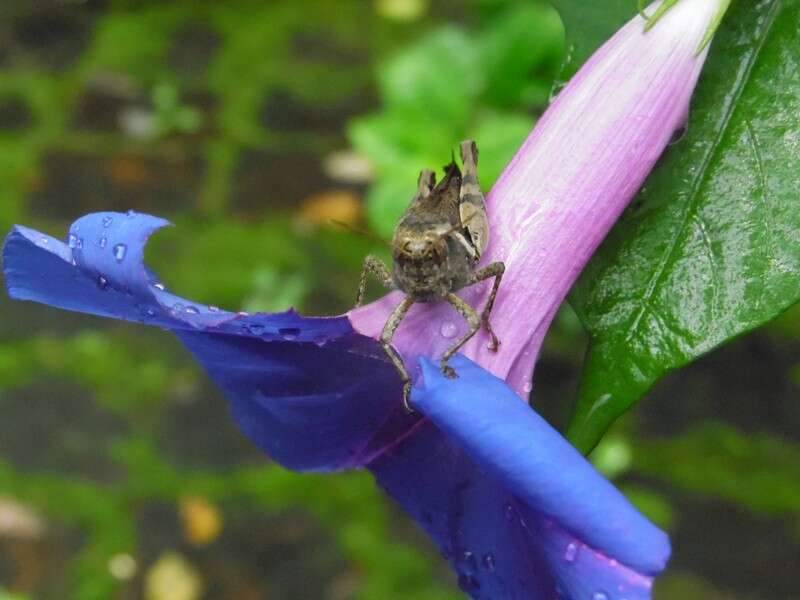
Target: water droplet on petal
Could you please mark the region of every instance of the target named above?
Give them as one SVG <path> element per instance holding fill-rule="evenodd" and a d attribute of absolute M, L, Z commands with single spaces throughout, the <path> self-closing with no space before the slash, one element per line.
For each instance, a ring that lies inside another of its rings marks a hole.
<path fill-rule="evenodd" d="M 450 339 L 456 336 L 457 331 L 457 327 L 455 323 L 449 320 L 442 321 L 440 328 L 440 332 L 441 336 L 447 339 Z"/>
<path fill-rule="evenodd" d="M 98 244 L 101 249 L 104 249 L 107 245 L 107 238 L 104 236 L 98 240 Z"/>
<path fill-rule="evenodd" d="M 290 341 L 295 340 L 300 333 L 300 330 L 297 328 L 279 328 L 279 333 L 285 340 Z"/>
<path fill-rule="evenodd" d="M 129 218 L 132 218 L 136 216 L 137 212 L 132 209 L 130 209 L 126 212 L 126 216 Z"/>
<path fill-rule="evenodd" d="M 208 310 L 215 313 L 220 311 L 220 309 L 218 306 L 212 305 L 208 305 Z"/>
<path fill-rule="evenodd" d="M 114 246 L 113 251 L 114 258 L 120 263 L 125 257 L 127 250 L 126 244 L 118 244 Z"/>
<path fill-rule="evenodd" d="M 186 306 L 184 310 L 186 313 L 193 314 L 199 314 L 199 310 L 194 306 L 189 305 L 191 306 Z"/>
<path fill-rule="evenodd" d="M 77 247 L 78 239 L 77 235 L 70 233 L 68 236 L 68 247 L 72 249 L 76 248 Z"/>
<path fill-rule="evenodd" d="M 592 600 L 609 600 L 608 596 L 605 592 L 601 591 L 600 591 L 593 593 Z"/>
<path fill-rule="evenodd" d="M 98 287 L 102 290 L 103 290 L 107 289 L 108 285 L 108 281 L 104 276 L 100 275 L 97 280 Z"/>
<path fill-rule="evenodd" d="M 482 564 L 484 568 L 490 572 L 495 572 L 496 566 L 494 555 L 492 553 L 488 553 L 483 556 L 482 560 Z"/>
<path fill-rule="evenodd" d="M 578 546 L 575 542 L 570 542 L 566 547 L 564 554 L 564 560 L 569 563 L 573 563 L 577 557 L 578 551 Z"/>
<path fill-rule="evenodd" d="M 462 561 L 466 566 L 468 570 L 473 571 L 477 570 L 477 561 L 472 551 L 467 550 L 462 553 Z"/>
<path fill-rule="evenodd" d="M 163 291 L 166 289 L 165 288 L 164 284 L 160 282 L 157 282 L 152 284 L 154 288 L 159 289 L 157 290 Z"/>
<path fill-rule="evenodd" d="M 181 303 L 175 303 L 171 308 L 171 310 L 173 314 L 177 314 L 183 312 L 185 306 Z"/>
<path fill-rule="evenodd" d="M 113 221 L 113 217 L 109 216 L 107 216 L 102 218 L 102 223 L 103 227 L 107 228 L 111 225 Z"/>
<path fill-rule="evenodd" d="M 145 310 L 147 316 L 151 317 L 155 316 L 156 313 L 155 312 L 152 308 L 147 308 L 146 311 Z"/>
<path fill-rule="evenodd" d="M 259 336 L 263 334 L 266 328 L 262 325 L 256 324 L 250 324 L 245 327 L 252 335 Z"/>
<path fill-rule="evenodd" d="M 49 244 L 49 239 L 44 237 L 41 237 L 39 241 L 39 244 L 43 246 L 45 246 Z"/>
<path fill-rule="evenodd" d="M 686 136 L 688 129 L 688 123 L 684 123 L 684 124 L 674 131 L 673 132 L 669 141 L 669 145 L 673 145 L 678 143 L 682 141 Z"/>
<path fill-rule="evenodd" d="M 480 582 L 474 577 L 470 575 L 463 574 L 458 577 L 458 585 L 463 591 L 468 593 L 476 590 L 480 588 Z"/>

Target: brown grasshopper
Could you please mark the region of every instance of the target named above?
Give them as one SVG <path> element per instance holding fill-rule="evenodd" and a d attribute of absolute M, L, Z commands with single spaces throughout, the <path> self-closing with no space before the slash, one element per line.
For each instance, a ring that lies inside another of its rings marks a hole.
<path fill-rule="evenodd" d="M 396 226 L 392 242 L 392 272 L 376 257 L 369 255 L 365 258 L 355 306 L 361 306 L 367 281 L 367 274 L 371 272 L 388 288 L 401 290 L 407 295 L 391 314 L 381 333 L 380 342 L 400 374 L 403 385 L 404 406 L 410 411 L 409 399 L 411 380 L 400 355 L 390 344 L 400 323 L 415 302 L 432 302 L 443 300 L 451 304 L 469 323 L 469 331 L 441 356 L 440 368 L 447 377 L 456 378 L 456 372 L 446 362 L 483 326 L 491 336 L 490 350 L 497 351 L 500 342 L 490 327 L 489 317 L 505 267 L 503 262 L 495 262 L 477 270 L 477 264 L 489 241 L 489 228 L 484 199 L 477 178 L 477 147 L 474 141 L 468 140 L 460 144 L 464 175 L 453 161 L 446 167 L 444 177 L 436 184 L 434 171 L 424 170 L 420 173 L 417 192 Z M 480 315 L 454 291 L 493 277 L 494 281 L 488 300 Z"/>

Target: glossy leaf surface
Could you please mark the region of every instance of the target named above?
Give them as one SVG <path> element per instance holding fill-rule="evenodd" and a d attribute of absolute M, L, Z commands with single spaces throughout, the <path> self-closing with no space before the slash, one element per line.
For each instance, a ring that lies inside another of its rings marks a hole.
<path fill-rule="evenodd" d="M 716 36 L 695 97 L 685 138 L 668 150 L 629 209 L 584 272 L 570 299 L 592 336 L 577 405 L 568 434 L 580 449 L 588 452 L 611 423 L 637 401 L 659 377 L 727 341 L 768 321 L 800 298 L 800 248 L 798 200 L 800 176 L 800 1 L 772 1 L 734 4 Z"/>

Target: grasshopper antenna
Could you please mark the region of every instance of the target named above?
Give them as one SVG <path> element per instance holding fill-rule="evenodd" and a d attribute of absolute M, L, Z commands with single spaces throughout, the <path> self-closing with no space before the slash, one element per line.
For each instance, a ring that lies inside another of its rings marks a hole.
<path fill-rule="evenodd" d="M 386 246 L 391 247 L 391 243 L 383 238 L 367 230 L 356 227 L 344 222 L 334 219 L 329 219 L 329 222 L 350 232 L 361 236 Z"/>

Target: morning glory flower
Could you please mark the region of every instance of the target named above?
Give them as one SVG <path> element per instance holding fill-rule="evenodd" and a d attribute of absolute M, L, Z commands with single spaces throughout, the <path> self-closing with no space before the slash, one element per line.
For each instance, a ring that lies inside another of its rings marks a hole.
<path fill-rule="evenodd" d="M 457 573 L 460 587 L 474 598 L 641 600 L 650 598 L 653 577 L 666 566 L 670 542 L 554 430 L 521 400 L 530 389 L 530 373 L 547 327 L 576 276 L 643 181 L 674 132 L 685 122 L 689 100 L 707 51 L 695 53 L 721 0 L 682 0 L 645 34 L 644 19 L 636 17 L 611 38 L 561 91 L 487 197 L 492 239 L 484 261 L 505 260 L 506 274 L 495 305 L 493 326 L 504 344 L 496 354 L 486 351 L 486 339 L 479 337 L 451 362 L 460 378 L 445 379 L 432 362 L 463 329 L 450 306 L 417 305 L 394 339 L 409 365 L 419 364 L 412 402 L 418 413 L 404 411 L 399 377 L 375 338 L 399 297 L 396 293 L 340 317 L 303 317 L 293 311 L 274 314 L 233 313 L 174 295 L 142 262 L 147 238 L 168 223 L 157 217 L 136 213 L 95 213 L 77 219 L 63 241 L 22 226 L 14 226 L 3 247 L 6 284 L 10 296 L 72 310 L 162 327 L 175 333 L 229 398 L 233 415 L 243 432 L 278 463 L 298 471 L 367 468 L 434 540 Z M 463 293 L 466 300 L 478 304 L 488 290 L 478 286 Z"/>

